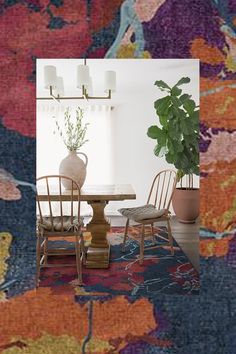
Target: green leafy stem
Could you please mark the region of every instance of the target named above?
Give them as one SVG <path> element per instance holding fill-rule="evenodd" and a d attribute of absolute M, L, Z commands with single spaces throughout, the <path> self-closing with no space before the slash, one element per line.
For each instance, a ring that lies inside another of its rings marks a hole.
<path fill-rule="evenodd" d="M 69 151 L 76 151 L 80 149 L 88 140 L 85 139 L 85 137 L 89 123 L 85 123 L 84 127 L 82 123 L 84 115 L 84 110 L 81 108 L 79 106 L 76 110 L 76 114 L 75 119 L 72 119 L 69 106 L 67 108 L 64 114 L 64 125 L 62 129 L 57 119 L 55 122 L 56 126 L 60 136 L 62 138 L 63 142 Z M 55 130 L 54 133 L 55 135 Z"/>

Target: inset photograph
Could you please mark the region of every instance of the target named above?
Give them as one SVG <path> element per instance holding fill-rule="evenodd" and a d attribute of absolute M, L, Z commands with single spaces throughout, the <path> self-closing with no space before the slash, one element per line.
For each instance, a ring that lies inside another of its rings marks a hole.
<path fill-rule="evenodd" d="M 74 294 L 81 301 L 90 295 L 101 298 L 123 295 L 133 300 L 143 297 L 154 299 L 160 294 L 198 295 L 200 290 L 199 277 L 199 206 L 200 202 L 199 179 L 199 60 L 194 59 L 37 59 L 37 91 L 36 95 L 37 115 L 37 203 L 36 287 L 51 287 L 53 294 Z"/>

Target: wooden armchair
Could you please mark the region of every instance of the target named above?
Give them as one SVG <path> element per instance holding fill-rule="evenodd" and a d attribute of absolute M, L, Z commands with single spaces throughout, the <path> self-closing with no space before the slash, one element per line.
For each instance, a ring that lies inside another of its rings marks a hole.
<path fill-rule="evenodd" d="M 141 206 L 130 208 L 123 208 L 118 210 L 121 214 L 127 218 L 122 249 L 125 252 L 125 248 L 128 231 L 129 223 L 130 220 L 134 221 L 142 225 L 142 230 L 140 242 L 140 256 L 139 260 L 140 264 L 143 264 L 144 254 L 145 227 L 150 224 L 153 237 L 153 241 L 155 240 L 154 235 L 153 228 L 153 224 L 160 221 L 167 221 L 168 239 L 171 250 L 171 255 L 174 255 L 173 243 L 173 239 L 171 230 L 170 221 L 171 214 L 169 210 L 173 193 L 177 182 L 176 177 L 176 172 L 173 170 L 165 170 L 158 173 L 155 177 L 152 184 L 148 198 L 147 204 Z M 152 248 L 161 247 L 159 246 L 154 246 L 150 247 L 145 247 L 146 250 Z"/>
<path fill-rule="evenodd" d="M 80 286 L 82 283 L 82 263 L 84 255 L 84 247 L 82 231 L 83 221 L 80 215 L 80 187 L 74 180 L 68 177 L 59 175 L 51 175 L 49 176 L 44 176 L 37 179 L 37 188 L 45 189 L 47 196 L 47 201 L 41 201 L 38 194 L 36 194 L 37 206 L 37 244 L 36 248 L 37 260 L 36 285 L 39 286 L 40 270 L 43 267 L 52 267 L 71 266 L 71 264 L 62 264 L 48 263 L 48 257 L 52 256 L 71 255 L 76 254 L 76 262 L 79 284 Z M 75 250 L 66 250 L 62 248 L 58 249 L 48 249 L 48 240 L 59 238 L 61 237 L 65 238 L 70 237 L 74 237 Z M 70 193 L 70 202 L 63 201 L 63 193 L 62 180 L 65 179 L 71 184 L 71 189 L 66 192 Z M 59 196 L 59 202 L 53 198 L 55 191 Z M 79 197 L 76 202 L 72 202 L 75 195 Z"/>

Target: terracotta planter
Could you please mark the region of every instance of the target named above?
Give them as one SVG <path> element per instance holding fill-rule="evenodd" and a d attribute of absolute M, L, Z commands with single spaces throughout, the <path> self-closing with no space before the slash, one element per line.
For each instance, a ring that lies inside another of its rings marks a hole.
<path fill-rule="evenodd" d="M 173 195 L 172 202 L 173 208 L 176 215 L 179 221 L 183 223 L 194 223 L 198 216 L 199 216 L 200 196 L 200 190 L 197 188 L 190 189 L 182 188 L 176 188 Z"/>
<path fill-rule="evenodd" d="M 70 177 L 76 181 L 79 185 L 81 187 L 82 187 L 85 181 L 86 175 L 86 169 L 88 161 L 87 155 L 81 152 L 71 151 L 70 151 L 66 158 L 63 159 L 60 164 L 59 169 L 59 173 L 60 175 L 64 175 Z M 71 189 L 71 185 L 70 181 L 64 180 L 62 180 L 62 183 L 66 190 L 67 189 Z M 81 158 L 77 155 L 83 155 L 85 159 L 85 163 Z"/>

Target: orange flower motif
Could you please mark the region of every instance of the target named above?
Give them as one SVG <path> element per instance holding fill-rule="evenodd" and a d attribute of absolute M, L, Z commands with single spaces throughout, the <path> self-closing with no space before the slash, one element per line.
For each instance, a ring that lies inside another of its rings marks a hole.
<path fill-rule="evenodd" d="M 236 159 L 235 159 L 229 163 L 222 161 L 215 162 L 207 166 L 208 170 L 213 172 L 209 173 L 208 177 L 201 180 L 200 197 L 200 204 L 201 222 L 204 227 L 214 231 L 222 232 L 229 228 L 236 222 L 235 217 L 235 182 Z M 203 170 L 207 170 L 205 166 Z"/>
<path fill-rule="evenodd" d="M 216 65 L 221 64 L 225 62 L 226 57 L 218 48 L 210 46 L 206 42 L 203 38 L 197 38 L 195 39 L 194 39 L 191 45 L 190 51 L 193 58 L 201 59 L 200 60 L 201 62 L 213 65 Z"/>
<path fill-rule="evenodd" d="M 12 337 L 21 336 L 22 338 L 35 339 L 39 337 L 44 333 L 48 333 L 52 335 L 56 335 L 67 334 L 81 340 L 87 333 L 88 328 L 87 317 L 87 310 L 86 306 L 83 307 L 73 301 L 73 296 L 66 296 L 62 295 L 58 296 L 53 296 L 50 289 L 46 288 L 40 288 L 36 291 L 31 291 L 21 296 L 12 299 L 8 302 L 0 303 L 0 326 L 1 330 L 0 339 L 0 345 L 4 345 L 11 341 Z M 66 315 L 70 312 L 70 316 Z"/>
<path fill-rule="evenodd" d="M 206 79 L 202 78 L 201 81 L 201 93 L 205 94 L 201 97 L 200 104 L 201 109 L 200 113 L 201 117 L 201 121 L 214 128 L 224 127 L 226 129 L 236 129 L 236 112 L 235 108 L 236 98 L 236 92 L 235 88 L 229 86 L 236 83 L 231 80 L 216 80 Z M 211 109 L 208 108 L 211 107 Z"/>
<path fill-rule="evenodd" d="M 228 252 L 229 246 L 229 240 L 233 237 L 226 237 L 226 238 L 219 240 L 201 240 L 200 243 L 200 255 L 206 258 L 213 257 L 211 256 L 221 257 L 225 256 Z"/>
<path fill-rule="evenodd" d="M 128 334 L 140 336 L 153 330 L 157 325 L 153 313 L 153 305 L 145 298 L 138 300 L 133 303 L 129 303 L 127 299 L 122 296 L 118 296 L 104 303 L 95 302 L 94 305 L 93 330 L 95 336 L 107 341 L 112 338 L 125 338 Z"/>

